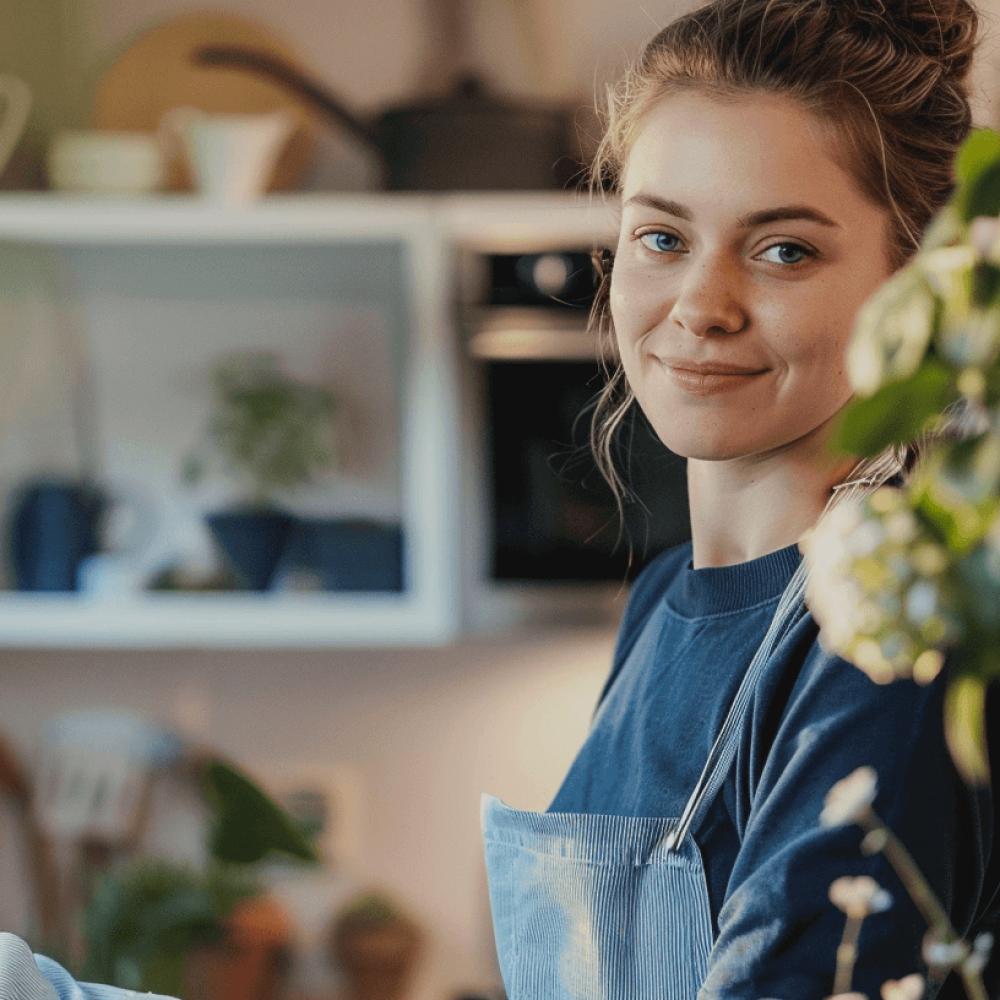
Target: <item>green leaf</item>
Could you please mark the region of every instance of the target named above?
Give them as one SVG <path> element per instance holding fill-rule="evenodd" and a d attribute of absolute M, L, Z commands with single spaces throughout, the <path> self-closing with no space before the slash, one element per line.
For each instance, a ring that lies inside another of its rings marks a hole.
<path fill-rule="evenodd" d="M 867 397 L 875 394 L 883 385 L 908 378 L 916 372 L 924 361 L 935 331 L 940 310 L 929 280 L 932 276 L 924 265 L 929 261 L 941 265 L 942 258 L 940 252 L 932 258 L 922 257 L 896 273 L 870 296 L 858 313 L 851 342 L 847 354 L 848 371 L 851 384 L 859 395 Z"/>
<path fill-rule="evenodd" d="M 85 978 L 134 989 L 147 982 L 147 970 L 165 954 L 186 951 L 195 940 L 210 936 L 218 926 L 218 914 L 199 874 L 189 867 L 161 859 L 150 859 L 130 864 L 109 873 L 99 883 L 84 918 L 88 947 L 86 964 L 82 974 Z M 163 976 L 173 967 L 169 961 L 163 960 Z"/>
<path fill-rule="evenodd" d="M 945 699 L 945 734 L 948 747 L 956 767 L 966 782 L 971 785 L 984 785 L 989 781 L 990 773 L 985 731 L 985 713 L 987 682 L 979 675 L 964 673 L 957 676 L 950 682 Z"/>
<path fill-rule="evenodd" d="M 917 469 L 909 488 L 915 507 L 935 529 L 951 553 L 958 555 L 970 553 L 980 543 L 997 513 L 999 499 L 996 486 L 1000 472 L 1000 443 L 990 434 L 979 438 L 953 442 L 937 442 L 924 456 Z"/>
<path fill-rule="evenodd" d="M 876 455 L 892 444 L 908 443 L 918 437 L 931 419 L 938 416 L 957 396 L 952 373 L 937 361 L 927 360 L 910 378 L 886 385 L 869 398 L 855 398 L 840 414 L 832 436 L 833 447 L 844 453 L 864 457 Z"/>
<path fill-rule="evenodd" d="M 1000 214 L 1000 135 L 989 129 L 977 129 L 971 133 L 958 152 L 956 160 L 956 170 L 959 181 L 957 204 L 960 216 L 966 224 L 978 216 L 995 216 Z"/>
<path fill-rule="evenodd" d="M 221 760 L 216 759 L 209 764 L 206 777 L 216 810 L 216 819 L 210 841 L 210 850 L 217 860 L 248 864 L 260 860 L 274 850 L 308 861 L 318 862 L 318 855 L 303 836 L 296 822 L 245 775 Z"/>
<path fill-rule="evenodd" d="M 986 645 L 995 645 L 995 637 L 1000 634 L 1000 583 L 990 569 L 988 552 L 985 545 L 980 543 L 954 567 L 959 583 L 963 617 L 972 632 L 985 637 Z"/>
<path fill-rule="evenodd" d="M 1000 267 L 990 261 L 977 261 L 973 268 L 972 289 L 972 300 L 975 305 L 984 308 L 995 305 L 1000 289 Z"/>
<path fill-rule="evenodd" d="M 983 170 L 963 196 L 961 208 L 963 218 L 968 222 L 979 216 L 995 216 L 1000 214 L 1000 162 L 991 164 Z"/>

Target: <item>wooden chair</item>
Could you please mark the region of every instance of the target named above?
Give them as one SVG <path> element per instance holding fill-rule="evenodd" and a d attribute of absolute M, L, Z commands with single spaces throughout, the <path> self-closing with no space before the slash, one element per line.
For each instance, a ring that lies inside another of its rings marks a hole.
<path fill-rule="evenodd" d="M 42 831 L 32 809 L 33 787 L 9 741 L 0 735 L 0 796 L 10 804 L 19 824 L 28 852 L 28 866 L 34 899 L 34 919 L 42 944 L 57 942 L 61 933 L 58 876 L 51 843 Z"/>

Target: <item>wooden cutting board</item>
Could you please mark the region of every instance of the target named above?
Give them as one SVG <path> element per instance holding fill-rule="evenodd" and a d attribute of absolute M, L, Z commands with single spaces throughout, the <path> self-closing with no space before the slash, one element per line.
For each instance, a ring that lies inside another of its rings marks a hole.
<path fill-rule="evenodd" d="M 317 121 L 288 91 L 271 82 L 235 68 L 195 66 L 190 58 L 201 46 L 225 44 L 253 47 L 279 58 L 315 76 L 291 46 L 262 24 L 233 14 L 209 12 L 198 12 L 172 19 L 141 35 L 118 59 L 99 84 L 96 94 L 94 128 L 109 130 L 133 130 L 155 132 L 164 113 L 172 107 L 190 105 L 211 113 L 269 113 L 285 107 L 296 115 L 296 126 L 275 168 L 268 190 L 293 190 L 312 154 Z M 174 155 L 170 161 L 168 185 L 170 190 L 191 190 L 193 181 L 182 155 Z"/>

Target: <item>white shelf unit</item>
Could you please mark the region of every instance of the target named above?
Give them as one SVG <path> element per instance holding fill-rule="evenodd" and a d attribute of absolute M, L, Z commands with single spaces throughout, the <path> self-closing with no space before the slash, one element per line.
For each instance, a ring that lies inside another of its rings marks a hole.
<path fill-rule="evenodd" d="M 42 246 L 77 256 L 91 248 L 126 252 L 133 263 L 165 248 L 257 248 L 277 254 L 289 247 L 326 249 L 378 245 L 401 249 L 405 277 L 399 293 L 403 317 L 403 368 L 399 394 L 400 438 L 399 472 L 404 546 L 404 590 L 399 593 L 309 593 L 219 594 L 137 593 L 121 598 L 0 592 L 0 646 L 25 648 L 288 647 L 432 646 L 453 641 L 461 631 L 463 564 L 461 557 L 462 460 L 460 370 L 455 316 L 456 256 L 462 246 L 485 252 L 535 251 L 594 241 L 610 231 L 608 209 L 598 202 L 569 193 L 491 195 L 292 195 L 271 197 L 248 209 L 226 209 L 189 196 L 120 199 L 44 194 L 11 194 L 0 197 L 0 246 Z"/>

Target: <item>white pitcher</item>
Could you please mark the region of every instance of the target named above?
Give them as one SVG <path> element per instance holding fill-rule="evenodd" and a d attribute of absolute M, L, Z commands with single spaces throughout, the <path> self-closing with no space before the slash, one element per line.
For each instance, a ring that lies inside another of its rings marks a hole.
<path fill-rule="evenodd" d="M 25 128 L 32 103 L 32 95 L 28 86 L 21 78 L 8 74 L 1 74 L 0 79 L 0 174 L 4 170 Z"/>
<path fill-rule="evenodd" d="M 159 131 L 166 147 L 175 146 L 178 138 L 191 166 L 198 191 L 210 200 L 233 206 L 247 205 L 261 197 L 265 191 L 277 160 L 295 125 L 295 116 L 289 110 L 280 110 L 270 114 L 211 114 L 192 107 L 171 108 L 161 119 Z"/>

